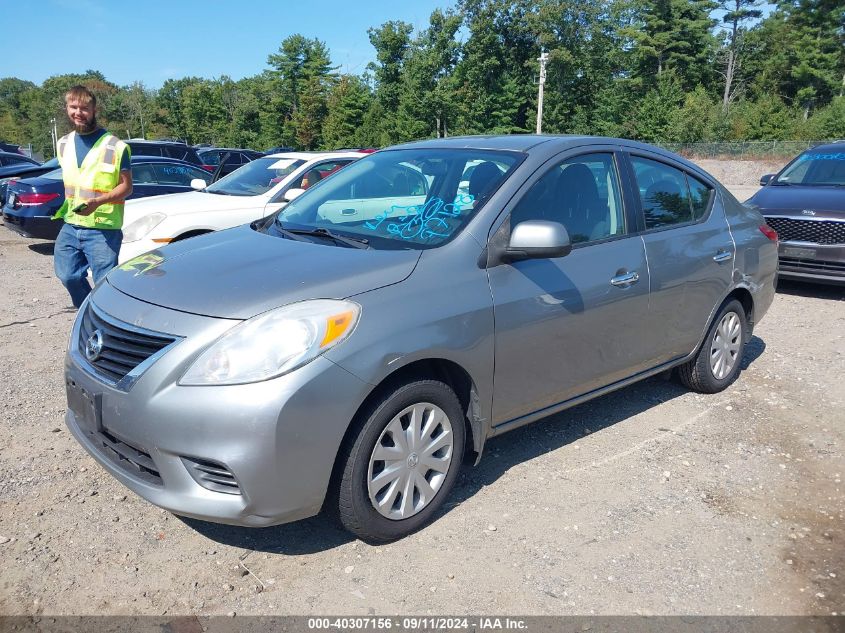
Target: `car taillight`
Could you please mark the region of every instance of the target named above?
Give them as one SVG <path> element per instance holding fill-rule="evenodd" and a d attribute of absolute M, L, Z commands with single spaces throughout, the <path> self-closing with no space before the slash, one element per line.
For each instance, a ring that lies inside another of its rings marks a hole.
<path fill-rule="evenodd" d="M 778 235 L 776 231 L 768 225 L 764 224 L 759 226 L 760 231 L 769 239 L 774 242 L 778 242 Z"/>
<path fill-rule="evenodd" d="M 204 165 L 206 164 L 200 166 L 205 170 L 213 173 L 215 171 L 216 167 L 217 166 L 211 165 Z"/>
<path fill-rule="evenodd" d="M 18 193 L 16 197 L 21 206 L 31 206 L 43 204 L 58 198 L 61 194 L 57 193 Z"/>

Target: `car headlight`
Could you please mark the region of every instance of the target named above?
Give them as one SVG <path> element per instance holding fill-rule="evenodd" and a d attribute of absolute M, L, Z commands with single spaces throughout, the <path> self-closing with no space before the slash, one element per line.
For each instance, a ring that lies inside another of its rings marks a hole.
<path fill-rule="evenodd" d="M 361 313 L 360 305 L 349 301 L 320 299 L 301 302 L 275 309 L 247 320 L 228 331 L 199 356 L 178 383 L 182 385 L 226 385 L 252 383 L 277 377 L 301 367 L 346 339 L 353 331 Z"/>
<path fill-rule="evenodd" d="M 163 221 L 167 217 L 165 213 L 153 212 L 140 218 L 131 223 L 123 229 L 123 242 L 131 242 L 139 240 L 145 236 Z"/>

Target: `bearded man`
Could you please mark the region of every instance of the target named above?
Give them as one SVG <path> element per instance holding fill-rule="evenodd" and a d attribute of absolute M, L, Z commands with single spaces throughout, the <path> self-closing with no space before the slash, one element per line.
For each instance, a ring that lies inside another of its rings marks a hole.
<path fill-rule="evenodd" d="M 86 277 L 90 267 L 95 284 L 117 264 L 122 235 L 124 201 L 133 191 L 130 167 L 130 151 L 127 144 L 98 126 L 96 118 L 96 96 L 84 86 L 76 85 L 65 94 L 66 113 L 75 130 L 57 142 L 57 156 L 62 169 L 65 191 L 65 202 L 53 218 L 64 218 L 64 224 L 56 240 L 54 251 L 54 268 L 56 275 L 68 291 L 74 306 L 79 308 L 92 289 Z"/>

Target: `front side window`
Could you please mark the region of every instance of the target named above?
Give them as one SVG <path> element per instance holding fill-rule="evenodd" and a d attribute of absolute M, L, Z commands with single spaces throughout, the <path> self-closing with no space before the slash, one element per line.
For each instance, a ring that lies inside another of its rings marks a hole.
<path fill-rule="evenodd" d="M 191 180 L 198 178 L 206 181 L 210 180 L 209 173 L 200 169 L 190 167 L 186 165 L 158 164 L 154 165 L 155 178 L 158 183 L 166 185 L 175 185 L 190 186 Z"/>
<path fill-rule="evenodd" d="M 156 182 L 152 165 L 148 164 L 138 164 L 132 165 L 131 170 L 133 184 L 150 184 Z"/>
<path fill-rule="evenodd" d="M 845 185 L 845 151 L 817 151 L 811 150 L 800 155 L 794 162 L 787 166 L 784 171 L 771 183 L 777 185 L 830 186 L 840 186 Z"/>
<path fill-rule="evenodd" d="M 632 156 L 631 160 L 634 171 L 645 220 L 646 230 L 693 221 L 693 210 L 686 178 L 684 172 L 666 164 L 637 156 Z"/>
<path fill-rule="evenodd" d="M 292 173 L 306 161 L 299 159 L 277 158 L 262 158 L 251 162 L 214 183 L 206 188 L 206 192 L 224 195 L 247 196 L 259 195 L 265 193 Z"/>
<path fill-rule="evenodd" d="M 354 162 L 317 187 L 294 200 L 279 213 L 273 226 L 267 229 L 284 237 L 284 231 L 325 230 L 364 241 L 373 248 L 389 249 L 430 248 L 446 242 L 458 233 L 513 170 L 523 157 L 522 153 L 464 149 L 409 149 L 380 152 Z"/>
<path fill-rule="evenodd" d="M 624 213 L 620 193 L 618 174 L 613 156 L 609 153 L 598 153 L 575 157 L 561 162 L 541 177 L 521 199 L 511 214 L 511 227 L 526 220 L 542 220 L 558 222 L 565 226 L 573 244 L 604 239 L 625 233 Z"/>

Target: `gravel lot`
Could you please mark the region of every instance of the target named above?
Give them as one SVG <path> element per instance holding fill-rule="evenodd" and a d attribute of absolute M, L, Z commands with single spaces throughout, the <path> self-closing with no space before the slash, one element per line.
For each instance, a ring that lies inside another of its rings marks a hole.
<path fill-rule="evenodd" d="M 444 513 L 431 526 L 402 541 L 376 548 L 354 540 L 322 517 L 280 527 L 251 530 L 184 520 L 148 504 L 119 485 L 90 459 L 64 427 L 63 353 L 75 312 L 52 271 L 51 243 L 23 239 L 0 228 L 0 415 L 0 614 L 651 614 L 827 614 L 845 612 L 845 499 L 843 445 L 845 438 L 845 288 L 782 283 L 774 304 L 746 350 L 742 375 L 729 390 L 713 396 L 694 395 L 670 380 L 654 378 L 491 441 L 479 467 L 466 469 Z"/>

